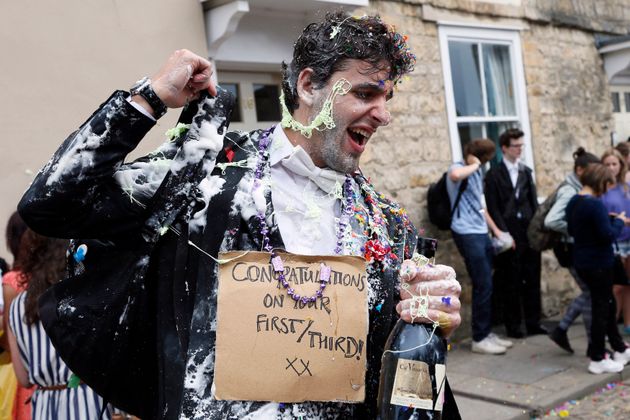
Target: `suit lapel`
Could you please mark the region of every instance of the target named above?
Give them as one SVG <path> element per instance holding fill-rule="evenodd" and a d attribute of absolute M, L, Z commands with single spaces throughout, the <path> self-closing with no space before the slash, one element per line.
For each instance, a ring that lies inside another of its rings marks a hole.
<path fill-rule="evenodd" d="M 514 189 L 510 176 L 508 169 L 504 162 L 501 162 L 499 171 L 500 177 L 499 177 L 502 184 L 502 186 L 505 190 L 510 192 L 510 195 L 514 193 Z"/>

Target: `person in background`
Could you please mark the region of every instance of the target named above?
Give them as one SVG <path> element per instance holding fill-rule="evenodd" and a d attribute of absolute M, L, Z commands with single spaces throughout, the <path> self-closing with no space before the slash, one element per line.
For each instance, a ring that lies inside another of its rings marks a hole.
<path fill-rule="evenodd" d="M 630 187 L 626 181 L 627 168 L 626 161 L 620 153 L 615 149 L 610 149 L 603 154 L 601 160 L 604 165 L 610 170 L 616 181 L 614 187 L 608 189 L 606 193 L 602 196 L 602 200 L 609 213 L 630 215 Z M 615 276 L 615 283 L 613 286 L 613 294 L 615 298 L 616 306 L 616 321 L 623 313 L 623 332 L 630 335 L 630 285 L 628 285 L 628 278 L 626 273 L 630 272 L 630 227 L 625 226 L 616 241 L 615 248 L 616 257 L 621 259 L 624 269 L 621 276 Z"/>
<path fill-rule="evenodd" d="M 621 155 L 625 161 L 626 165 L 626 168 L 630 168 L 630 143 L 626 142 L 621 142 L 616 145 L 615 148 Z M 630 172 L 628 171 L 627 171 L 625 176 L 625 180 L 626 182 L 630 182 Z"/>
<path fill-rule="evenodd" d="M 496 225 L 486 210 L 483 188 L 483 175 L 482 166 L 495 156 L 495 143 L 487 139 L 476 139 L 465 145 L 464 150 L 465 162 L 456 162 L 448 169 L 447 185 L 450 201 L 454 203 L 461 183 L 464 179 L 468 179 L 467 185 L 453 214 L 451 229 L 454 240 L 460 253 L 464 258 L 467 270 L 472 282 L 473 293 L 472 302 L 472 325 L 473 335 L 472 352 L 486 354 L 502 354 L 514 344 L 510 341 L 500 338 L 491 331 L 492 323 L 492 261 L 494 252 L 488 233 L 488 227 L 498 237 L 505 234 Z"/>
<path fill-rule="evenodd" d="M 568 328 L 581 313 L 589 343 L 590 343 L 591 319 L 591 299 L 589 290 L 586 284 L 579 276 L 572 262 L 573 239 L 567 231 L 566 207 L 571 198 L 583 188 L 579 178 L 590 164 L 599 163 L 598 157 L 588 152 L 580 146 L 573 154 L 574 162 L 574 168 L 558 188 L 555 202 L 544 219 L 544 226 L 548 229 L 558 232 L 562 234 L 561 241 L 570 254 L 567 258 L 569 262 L 568 269 L 581 291 L 580 295 L 573 299 L 558 326 L 550 334 L 550 339 L 563 349 L 570 353 L 574 353 L 567 335 Z"/>
<path fill-rule="evenodd" d="M 0 420 L 10 420 L 12 417 L 12 413 L 17 383 L 10 360 L 10 356 L 9 351 L 0 345 Z M 0 293 L 0 340 L 5 334 L 3 327 L 3 302 L 2 293 Z M 9 264 L 2 258 L 0 258 L 0 276 L 9 270 Z"/>
<path fill-rule="evenodd" d="M 10 217 L 7 223 L 5 234 L 7 248 L 12 254 L 14 263 L 17 261 L 21 238 L 28 227 L 16 211 Z M 2 273 L 2 292 L 4 305 L 3 320 L 3 328 L 6 332 L 6 328 L 8 321 L 8 309 L 12 301 L 18 293 L 24 290 L 23 285 L 20 285 L 16 280 L 15 274 L 12 274 L 8 267 Z M 5 348 L 9 348 L 6 341 L 1 341 L 0 345 Z"/>
<path fill-rule="evenodd" d="M 4 331 L 4 300 L 3 295 L 4 294 L 0 293 L 0 331 Z M 9 271 L 9 266 L 5 259 L 0 257 L 0 278 L 7 272 Z M 2 342 L 0 342 L 0 353 L 6 349 L 2 346 Z"/>
<path fill-rule="evenodd" d="M 605 193 L 609 185 L 615 185 L 615 180 L 610 170 L 600 163 L 589 165 L 580 177 L 582 188 L 579 193 L 573 196 L 566 207 L 568 233 L 574 240 L 573 261 L 579 276 L 588 286 L 591 296 L 592 317 L 589 356 L 591 360 L 588 366 L 588 371 L 594 374 L 620 372 L 630 359 L 630 351 L 621 338 L 616 324 L 614 300 L 612 294 L 614 254 L 612 245 L 624 227 L 630 223 L 623 212 L 610 217 L 605 206 L 599 198 Z M 605 350 L 605 339 L 606 335 L 614 352 L 612 361 Z"/>
<path fill-rule="evenodd" d="M 8 336 L 13 364 L 19 383 L 25 387 L 35 384 L 36 388 L 32 398 L 32 416 L 33 420 L 46 419 L 110 419 L 111 415 L 108 409 L 103 409 L 104 404 L 101 398 L 85 384 L 75 377 L 58 355 L 39 320 L 38 299 L 49 288 L 63 278 L 65 267 L 65 255 L 68 244 L 67 240 L 47 238 L 28 229 L 23 237 L 20 249 L 21 258 L 16 268 L 22 277 L 28 280 L 27 290 L 19 294 L 11 304 Z"/>
<path fill-rule="evenodd" d="M 548 334 L 547 330 L 540 325 L 541 306 L 540 283 L 541 254 L 530 247 L 527 236 L 527 228 L 538 206 L 536 188 L 532 175 L 532 170 L 520 161 L 524 145 L 524 132 L 513 127 L 500 135 L 499 142 L 503 156 L 502 163 L 491 169 L 485 177 L 485 194 L 488 213 L 501 231 L 507 231 L 513 238 L 515 246 L 511 249 L 499 254 L 495 258 L 495 285 L 494 293 L 499 293 L 507 336 L 521 339 L 524 335 L 521 329 L 521 314 L 524 313 L 527 335 Z"/>
<path fill-rule="evenodd" d="M 26 283 L 22 281 L 19 271 L 11 270 L 3 273 L 2 280 L 2 291 L 4 303 L 3 317 L 3 329 L 5 333 L 0 339 L 0 345 L 8 351 L 10 350 L 7 339 L 7 335 L 9 318 L 9 309 L 16 296 L 26 288 Z M 20 246 L 22 238 L 28 227 L 16 211 L 10 217 L 7 223 L 6 232 L 6 243 L 7 247 L 13 256 L 13 267 L 17 266 L 21 257 L 20 252 Z M 31 420 L 31 406 L 30 402 L 33 391 L 33 387 L 27 388 L 18 385 L 16 389 L 12 415 L 14 420 Z"/>

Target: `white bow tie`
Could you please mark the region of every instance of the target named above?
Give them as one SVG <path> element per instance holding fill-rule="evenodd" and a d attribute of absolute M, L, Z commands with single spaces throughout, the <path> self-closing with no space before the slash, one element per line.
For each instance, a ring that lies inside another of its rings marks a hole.
<path fill-rule="evenodd" d="M 320 168 L 315 165 L 309 155 L 300 146 L 296 146 L 290 156 L 281 160 L 281 164 L 286 168 L 297 175 L 307 177 L 326 193 L 333 193 L 337 183 L 342 184 L 345 180 L 345 175 L 328 168 Z"/>

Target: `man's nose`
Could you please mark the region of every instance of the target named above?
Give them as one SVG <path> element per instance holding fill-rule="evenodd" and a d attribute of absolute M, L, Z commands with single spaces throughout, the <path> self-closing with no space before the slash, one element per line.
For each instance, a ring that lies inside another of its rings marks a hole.
<path fill-rule="evenodd" d="M 386 100 L 382 99 L 377 102 L 373 108 L 371 114 L 372 118 L 377 122 L 379 126 L 385 126 L 389 124 L 391 120 L 391 115 L 386 106 Z"/>

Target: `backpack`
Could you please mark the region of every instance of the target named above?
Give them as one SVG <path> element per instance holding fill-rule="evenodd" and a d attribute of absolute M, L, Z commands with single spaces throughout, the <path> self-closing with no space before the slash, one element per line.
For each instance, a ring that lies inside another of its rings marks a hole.
<path fill-rule="evenodd" d="M 447 185 L 447 172 L 445 172 L 437 183 L 432 183 L 429 187 L 427 195 L 427 206 L 430 222 L 435 225 L 441 230 L 449 230 L 451 225 L 453 215 L 458 206 L 462 193 L 467 188 L 468 178 L 462 179 L 455 202 L 451 207 L 450 198 L 448 194 Z"/>
<path fill-rule="evenodd" d="M 527 231 L 527 236 L 530 248 L 540 252 L 548 249 L 552 249 L 559 241 L 562 236 L 562 233 L 545 228 L 544 221 L 550 210 L 556 202 L 558 191 L 568 183 L 562 182 L 556 189 L 553 194 L 546 198 L 545 200 L 537 209 L 529 224 Z"/>

